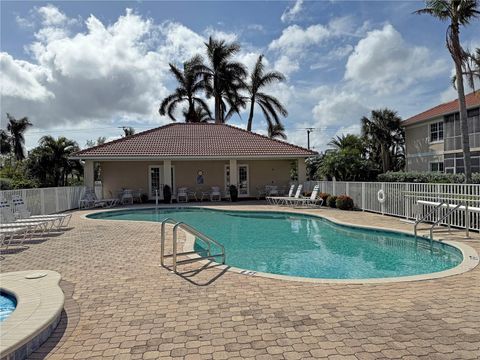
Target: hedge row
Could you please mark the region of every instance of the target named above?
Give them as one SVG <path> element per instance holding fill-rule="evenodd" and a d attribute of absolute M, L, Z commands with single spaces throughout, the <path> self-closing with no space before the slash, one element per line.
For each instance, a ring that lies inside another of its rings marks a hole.
<path fill-rule="evenodd" d="M 464 174 L 450 174 L 430 172 L 387 172 L 387 173 L 378 175 L 377 181 L 384 182 L 400 182 L 423 183 L 465 183 L 465 178 Z M 480 173 L 474 173 L 472 176 L 472 182 L 476 184 L 480 184 Z"/>

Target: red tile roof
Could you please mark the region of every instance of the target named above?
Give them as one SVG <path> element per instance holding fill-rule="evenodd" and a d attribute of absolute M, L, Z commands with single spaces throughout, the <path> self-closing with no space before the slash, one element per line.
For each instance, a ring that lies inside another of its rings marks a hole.
<path fill-rule="evenodd" d="M 459 104 L 458 99 L 445 103 L 441 104 L 437 106 L 409 118 L 402 122 L 402 126 L 407 126 L 437 117 L 439 116 L 451 114 L 459 111 Z M 480 106 L 480 92 L 472 92 L 466 96 L 467 109 L 478 106 Z"/>
<path fill-rule="evenodd" d="M 318 153 L 283 141 L 272 139 L 262 135 L 224 124 L 173 123 L 164 126 L 148 130 L 134 135 L 80 151 L 72 155 L 73 158 L 129 158 L 184 157 L 188 158 L 197 157 L 214 157 L 218 158 L 227 157 L 277 157 L 281 156 L 292 157 L 309 157 Z"/>

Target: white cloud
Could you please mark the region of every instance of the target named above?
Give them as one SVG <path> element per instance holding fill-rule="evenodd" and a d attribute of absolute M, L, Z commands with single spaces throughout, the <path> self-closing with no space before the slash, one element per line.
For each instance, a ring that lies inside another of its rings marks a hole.
<path fill-rule="evenodd" d="M 286 76 L 288 76 L 299 69 L 299 63 L 297 60 L 291 59 L 287 56 L 283 55 L 279 58 L 278 58 L 274 65 L 275 70 L 276 70 L 282 73 Z"/>
<path fill-rule="evenodd" d="M 51 4 L 38 8 L 38 13 L 42 19 L 42 25 L 47 26 L 62 26 L 66 24 L 69 20 L 67 16 L 58 9 L 58 8 Z"/>
<path fill-rule="evenodd" d="M 13 59 L 13 57 L 6 53 L 2 52 L 0 55 L 0 67 L 1 71 L 0 80 L 1 78 L 0 94 L 2 97 L 6 96 L 34 101 L 44 101 L 55 96 L 41 84 L 50 76 L 44 68 L 29 63 L 25 61 L 17 60 Z"/>
<path fill-rule="evenodd" d="M 286 8 L 281 17 L 281 21 L 284 22 L 290 22 L 298 19 L 300 12 L 301 14 L 303 4 L 303 0 L 296 0 L 293 6 L 289 7 Z"/>
<path fill-rule="evenodd" d="M 342 59 L 349 55 L 353 50 L 354 49 L 352 45 L 348 44 L 346 45 L 335 48 L 334 48 L 328 52 L 327 56 L 328 58 L 336 60 Z"/>
<path fill-rule="evenodd" d="M 391 25 L 387 24 L 381 29 L 368 32 L 365 38 L 361 39 L 356 46 L 353 53 L 349 56 L 346 67 L 345 78 L 358 84 L 369 88 L 380 94 L 386 94 L 401 91 L 419 80 L 431 78 L 445 71 L 446 65 L 443 60 L 435 60 L 428 49 L 424 47 L 414 46 L 406 43 L 400 33 Z"/>
<path fill-rule="evenodd" d="M 238 35 L 235 33 L 229 32 L 225 32 L 211 27 L 207 27 L 204 32 L 207 37 L 211 36 L 215 39 L 223 40 L 227 42 L 233 42 L 238 40 Z"/>
<path fill-rule="evenodd" d="M 313 45 L 317 45 L 328 38 L 331 34 L 327 28 L 319 24 L 312 25 L 304 29 L 297 25 L 292 25 L 284 29 L 281 36 L 277 39 L 273 40 L 269 45 L 269 49 L 278 51 L 290 56 L 299 55 L 308 47 Z"/>

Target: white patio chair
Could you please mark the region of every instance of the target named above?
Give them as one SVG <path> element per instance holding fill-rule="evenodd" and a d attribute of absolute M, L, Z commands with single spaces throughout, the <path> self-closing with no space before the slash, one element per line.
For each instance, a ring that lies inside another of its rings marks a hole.
<path fill-rule="evenodd" d="M 60 214 L 38 215 L 31 215 L 31 213 L 28 209 L 22 197 L 18 195 L 12 195 L 13 213 L 17 219 L 42 220 L 48 220 L 53 219 L 59 221 L 59 227 L 67 227 L 71 219 L 72 214 Z"/>
<path fill-rule="evenodd" d="M 187 203 L 188 201 L 188 189 L 185 187 L 181 187 L 177 189 L 177 201 L 178 203 L 183 202 Z"/>
<path fill-rule="evenodd" d="M 296 191 L 294 197 L 284 197 L 279 204 L 280 205 L 284 205 L 288 206 L 292 204 L 292 202 L 302 198 L 301 196 L 303 188 L 303 186 L 302 184 L 298 185 L 298 186 Z"/>
<path fill-rule="evenodd" d="M 268 203 L 274 205 L 278 205 L 283 204 L 284 200 L 288 198 L 292 198 L 295 190 L 295 186 L 293 183 L 290 187 L 289 191 L 287 196 L 267 196 L 266 199 Z"/>
<path fill-rule="evenodd" d="M 18 245 L 22 245 L 26 238 L 29 233 L 30 227 L 24 226 L 26 227 L 20 227 L 16 226 L 18 227 L 0 227 L 0 247 L 4 247 L 4 245 L 7 250 L 9 246 L 10 246 L 15 236 L 22 236 L 23 234 L 23 237 Z M 8 243 L 7 241 L 8 238 Z"/>
<path fill-rule="evenodd" d="M 259 200 L 267 195 L 265 189 L 259 186 L 256 187 L 257 195 L 257 199 Z"/>
<path fill-rule="evenodd" d="M 124 205 L 129 204 L 133 205 L 134 198 L 133 193 L 133 191 L 128 189 L 125 189 L 123 192 L 121 200 L 121 203 Z"/>
<path fill-rule="evenodd" d="M 221 197 L 220 187 L 216 186 L 212 186 L 211 189 L 210 195 L 210 199 L 212 202 L 215 201 L 221 201 L 222 195 Z"/>
<path fill-rule="evenodd" d="M 320 202 L 320 207 L 323 203 L 323 199 L 317 199 L 320 187 L 319 185 L 315 185 L 311 194 L 311 196 L 306 198 L 300 197 L 296 199 L 291 199 L 289 204 L 292 205 L 300 205 L 304 206 L 309 205 L 316 205 Z"/>

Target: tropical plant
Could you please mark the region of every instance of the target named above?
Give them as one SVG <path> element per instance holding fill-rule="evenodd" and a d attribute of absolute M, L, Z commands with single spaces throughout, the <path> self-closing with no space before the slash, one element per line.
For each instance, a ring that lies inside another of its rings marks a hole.
<path fill-rule="evenodd" d="M 240 110 L 246 106 L 246 102 L 240 91 L 246 88 L 244 80 L 247 74 L 245 66 L 239 62 L 232 61 L 233 56 L 240 51 L 240 46 L 237 42 L 227 43 L 223 40 L 217 40 L 210 37 L 208 43 L 206 43 L 208 65 L 202 66 L 200 71 L 204 77 L 205 87 L 207 97 L 213 97 L 215 102 L 215 109 L 214 113 L 215 123 L 224 123 L 235 113 L 239 114 Z"/>
<path fill-rule="evenodd" d="M 335 137 L 327 144 L 331 146 L 335 149 L 342 150 L 353 149 L 363 153 L 365 149 L 365 145 L 363 139 L 359 136 L 351 134 L 343 134 Z"/>
<path fill-rule="evenodd" d="M 462 147 L 464 158 L 466 182 L 470 183 L 472 179 L 471 168 L 471 162 L 468 123 L 463 74 L 465 65 L 468 60 L 466 56 L 466 51 L 462 48 L 460 40 L 460 27 L 468 25 L 472 20 L 480 15 L 480 11 L 478 11 L 478 0 L 427 0 L 425 8 L 416 11 L 417 14 L 427 14 L 435 17 L 442 21 L 449 22 L 446 32 L 446 44 L 455 65 L 456 87 L 458 95 L 460 119 L 462 135 Z"/>
<path fill-rule="evenodd" d="M 212 120 L 213 120 L 212 117 L 211 113 L 207 108 L 207 111 L 204 107 L 198 106 L 196 106 L 194 110 L 194 114 L 193 119 L 195 119 L 190 122 L 206 123 Z M 188 110 L 184 109 L 183 112 L 184 117 L 187 118 L 188 115 L 189 117 Z"/>
<path fill-rule="evenodd" d="M 281 138 L 285 140 L 287 139 L 284 126 L 280 123 L 273 123 L 269 122 L 268 125 L 268 137 L 273 139 L 276 138 Z"/>
<path fill-rule="evenodd" d="M 333 195 L 331 195 L 327 197 L 327 201 L 326 204 L 328 207 L 335 208 L 336 206 L 336 204 L 337 196 Z"/>
<path fill-rule="evenodd" d="M 49 135 L 41 138 L 39 142 L 39 146 L 35 148 L 30 152 L 27 164 L 28 171 L 31 177 L 38 179 L 41 185 L 46 186 L 63 186 L 68 184 L 68 177 L 74 173 L 79 176 L 82 168 L 78 160 L 69 160 L 70 155 L 80 149 L 75 141 L 62 137 L 56 139 Z"/>
<path fill-rule="evenodd" d="M 369 180 L 375 177 L 377 173 L 376 169 L 370 160 L 365 158 L 358 150 L 350 149 L 345 149 L 339 150 L 336 149 L 327 151 L 323 157 L 317 173 L 317 177 L 322 178 L 326 177 L 330 179 L 334 178 L 341 181 L 350 181 Z"/>
<path fill-rule="evenodd" d="M 7 129 L 10 134 L 10 139 L 15 159 L 19 161 L 25 159 L 25 151 L 24 147 L 25 141 L 24 134 L 27 129 L 32 125 L 26 116 L 20 119 L 16 119 L 7 112 L 7 117 L 8 121 L 7 125 Z"/>
<path fill-rule="evenodd" d="M 5 130 L 1 129 L 0 130 L 0 153 L 1 155 L 5 155 L 10 154 L 12 149 L 10 136 L 9 136 Z"/>
<path fill-rule="evenodd" d="M 106 137 L 102 136 L 101 136 L 96 139 L 98 140 L 87 140 L 86 143 L 86 147 L 92 147 L 104 144 L 106 141 Z"/>
<path fill-rule="evenodd" d="M 250 107 L 249 116 L 247 124 L 247 131 L 251 131 L 252 127 L 255 104 L 258 104 L 262 111 L 267 122 L 269 129 L 275 125 L 281 125 L 279 117 L 279 114 L 285 117 L 288 113 L 284 106 L 280 102 L 278 99 L 273 96 L 269 95 L 262 91 L 263 88 L 276 82 L 283 81 L 285 80 L 285 76 L 277 71 L 264 72 L 263 55 L 260 55 L 250 76 L 250 81 L 247 87 L 249 94 Z"/>
<path fill-rule="evenodd" d="M 389 109 L 381 109 L 379 110 L 372 110 L 370 118 L 364 116 L 361 120 L 362 124 L 362 134 L 367 146 L 369 159 L 375 163 L 381 164 L 382 172 L 386 172 L 390 170 L 398 171 L 403 169 L 405 156 L 405 135 L 404 130 L 401 126 L 401 119 L 396 112 Z"/>
<path fill-rule="evenodd" d="M 165 98 L 162 102 L 159 111 L 160 115 L 164 116 L 167 114 L 174 121 L 176 121 L 174 112 L 178 104 L 186 102 L 188 106 L 182 111 L 186 122 L 202 122 L 198 115 L 205 113 L 211 118 L 211 114 L 207 104 L 202 98 L 197 96 L 197 93 L 205 89 L 205 82 L 201 70 L 204 69 L 203 65 L 203 60 L 201 56 L 197 55 L 183 63 L 183 71 L 170 63 L 170 71 L 174 76 L 178 82 L 178 86 L 175 92 Z"/>
<path fill-rule="evenodd" d="M 124 132 L 124 137 L 126 137 L 131 136 L 135 134 L 135 129 L 132 127 L 122 127 L 122 128 Z"/>

